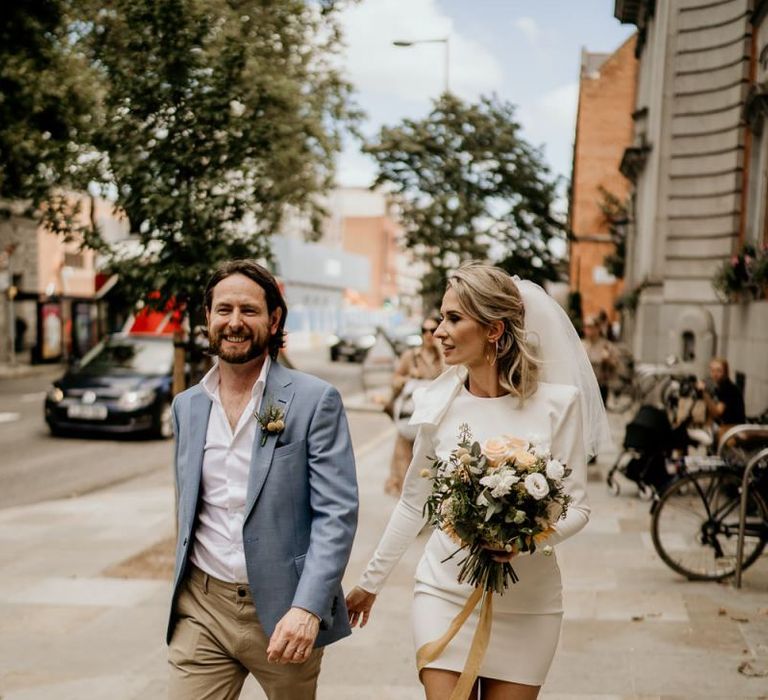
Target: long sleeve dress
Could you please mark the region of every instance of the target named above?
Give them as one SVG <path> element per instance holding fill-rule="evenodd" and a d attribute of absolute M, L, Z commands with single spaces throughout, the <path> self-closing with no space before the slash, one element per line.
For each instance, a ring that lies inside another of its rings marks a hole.
<path fill-rule="evenodd" d="M 475 397 L 464 386 L 465 373 L 455 367 L 444 374 L 418 397 L 414 421 L 421 423 L 401 497 L 359 585 L 365 590 L 377 594 L 398 561 L 424 525 L 423 507 L 432 484 L 420 474 L 436 455 L 445 460 L 457 445 L 460 425 L 468 423 L 473 439 L 481 442 L 505 434 L 549 445 L 553 456 L 573 470 L 563 486 L 572 499 L 566 517 L 555 525 L 556 532 L 545 542 L 554 546 L 581 530 L 588 520 L 589 510 L 586 494 L 586 464 L 578 391 L 572 386 L 540 383 L 535 394 L 522 403 L 510 395 L 494 398 Z M 558 642 L 562 615 L 562 587 L 556 553 L 521 554 L 511 561 L 520 581 L 512 585 L 500 596 L 494 595 L 491 638 L 479 676 L 532 685 L 543 685 Z M 433 531 L 416 571 L 412 623 L 416 649 L 442 636 L 473 590 L 472 586 L 458 583 L 460 554 L 445 561 L 457 548 L 456 542 L 440 530 Z M 480 613 L 478 607 L 443 652 L 428 667 L 462 671 Z"/>

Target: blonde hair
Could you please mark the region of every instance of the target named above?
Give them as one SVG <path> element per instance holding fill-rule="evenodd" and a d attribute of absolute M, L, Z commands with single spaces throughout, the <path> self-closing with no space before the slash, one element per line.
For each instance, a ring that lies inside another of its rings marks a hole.
<path fill-rule="evenodd" d="M 527 338 L 524 325 L 525 309 L 519 290 L 508 273 L 500 268 L 480 262 L 469 262 L 462 265 L 448 277 L 448 287 L 455 291 L 462 309 L 477 322 L 486 327 L 497 321 L 503 321 L 504 329 L 497 343 L 496 361 L 499 373 L 499 382 L 504 389 L 522 400 L 531 396 L 538 388 L 539 362 Z"/>

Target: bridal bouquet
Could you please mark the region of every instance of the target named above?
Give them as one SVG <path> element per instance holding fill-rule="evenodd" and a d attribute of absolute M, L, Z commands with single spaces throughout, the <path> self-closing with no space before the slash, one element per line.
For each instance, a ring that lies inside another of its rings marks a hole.
<path fill-rule="evenodd" d="M 461 545 L 452 556 L 466 552 L 460 563 L 459 582 L 467 582 L 486 591 L 502 594 L 509 584 L 519 580 L 510 562 L 496 562 L 492 557 L 505 553 L 535 552 L 537 548 L 553 531 L 553 525 L 566 514 L 570 498 L 564 491 L 563 480 L 572 471 L 553 458 L 546 447 L 516 437 L 504 436 L 488 440 L 483 444 L 473 441 L 469 426 L 461 424 L 458 445 L 447 460 L 436 459 L 432 469 L 425 469 L 422 475 L 432 480 L 432 491 L 425 505 L 425 511 L 431 523 L 441 529 Z M 551 554 L 552 548 L 544 544 L 541 551 Z"/>

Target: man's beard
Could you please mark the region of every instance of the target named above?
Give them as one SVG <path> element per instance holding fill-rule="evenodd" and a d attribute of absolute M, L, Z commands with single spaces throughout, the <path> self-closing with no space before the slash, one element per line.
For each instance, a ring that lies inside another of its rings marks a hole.
<path fill-rule="evenodd" d="M 268 338 L 257 338 L 251 334 L 239 333 L 238 337 L 244 337 L 251 342 L 245 342 L 235 347 L 222 348 L 222 340 L 227 335 L 235 335 L 224 332 L 214 333 L 209 331 L 209 350 L 212 355 L 218 356 L 221 360 L 231 364 L 244 364 L 253 360 L 263 355 L 267 347 L 268 342 Z"/>

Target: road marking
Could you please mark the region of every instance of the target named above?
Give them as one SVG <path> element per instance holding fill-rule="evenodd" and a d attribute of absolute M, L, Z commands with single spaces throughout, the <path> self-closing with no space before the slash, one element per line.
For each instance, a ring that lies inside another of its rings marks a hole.
<path fill-rule="evenodd" d="M 32 393 L 25 393 L 20 396 L 20 401 L 23 403 L 28 403 L 37 402 L 42 400 L 46 397 L 46 392 L 36 392 Z"/>
<path fill-rule="evenodd" d="M 20 417 L 20 413 L 10 412 L 0 412 L 0 424 L 5 423 L 9 423 L 17 421 Z"/>
<path fill-rule="evenodd" d="M 391 425 L 376 437 L 370 440 L 355 452 L 356 459 L 361 460 L 368 456 L 368 453 L 373 451 L 381 444 L 392 439 L 396 431 L 395 425 Z"/>

